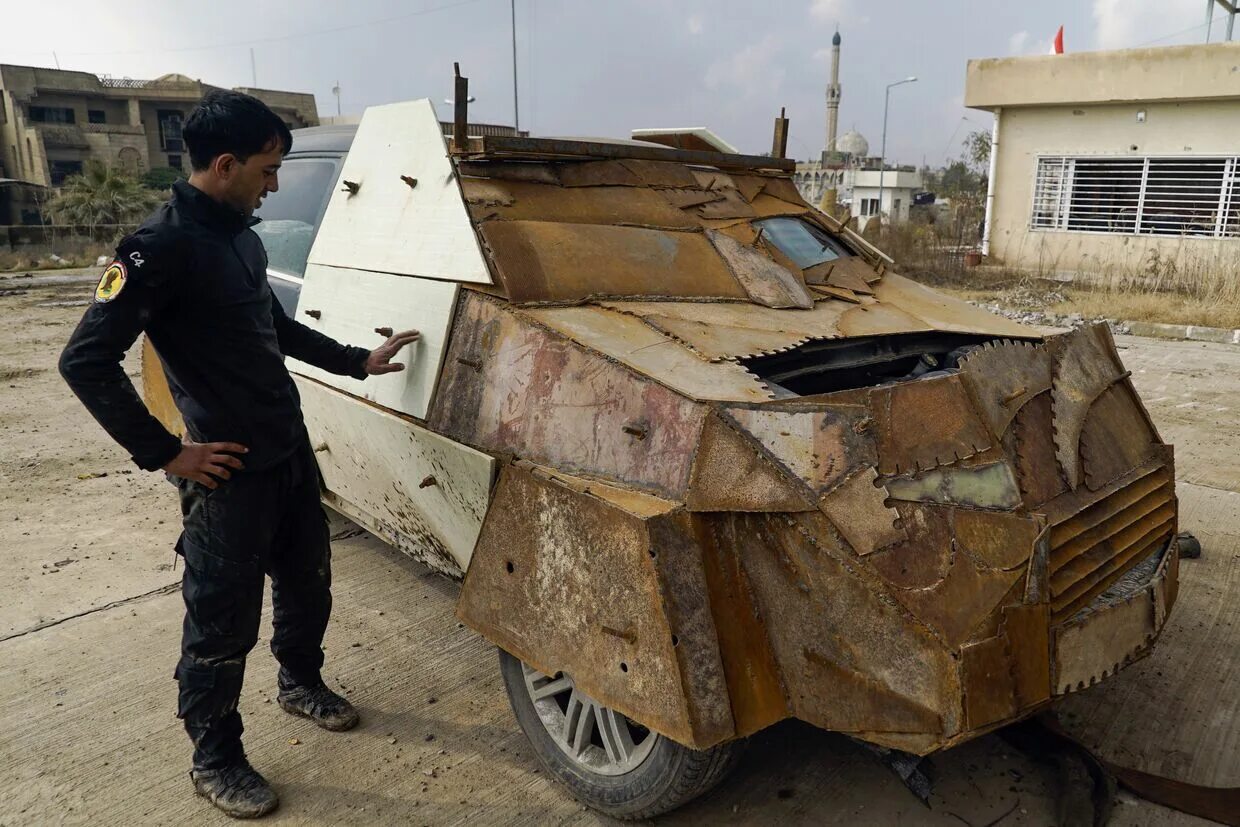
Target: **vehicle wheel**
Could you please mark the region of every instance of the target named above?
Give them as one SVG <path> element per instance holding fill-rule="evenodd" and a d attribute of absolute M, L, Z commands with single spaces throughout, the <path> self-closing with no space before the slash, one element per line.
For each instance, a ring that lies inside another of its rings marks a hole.
<path fill-rule="evenodd" d="M 744 741 L 731 741 L 704 751 L 692 750 L 649 730 L 577 691 L 571 676 L 562 672 L 548 677 L 501 649 L 499 655 L 501 672 L 514 714 L 542 764 L 583 804 L 618 819 L 641 819 L 659 815 L 682 805 L 710 790 L 731 771 L 743 751 Z"/>

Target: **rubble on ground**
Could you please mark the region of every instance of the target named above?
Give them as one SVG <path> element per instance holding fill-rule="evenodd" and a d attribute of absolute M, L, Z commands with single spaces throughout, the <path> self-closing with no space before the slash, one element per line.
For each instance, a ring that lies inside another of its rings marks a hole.
<path fill-rule="evenodd" d="M 1130 326 L 1126 321 L 1102 317 L 1085 317 L 1082 313 L 1058 314 L 1045 309 L 1068 300 L 1063 293 L 1055 290 L 1040 290 L 1029 285 L 1021 285 L 1014 288 L 1000 292 L 989 301 L 969 301 L 970 304 L 1021 323 L 1074 329 L 1098 323 L 1107 323 L 1114 334 L 1130 334 Z"/>

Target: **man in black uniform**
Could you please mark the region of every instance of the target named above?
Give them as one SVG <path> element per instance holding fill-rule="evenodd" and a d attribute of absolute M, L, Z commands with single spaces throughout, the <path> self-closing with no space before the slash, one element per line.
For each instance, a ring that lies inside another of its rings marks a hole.
<path fill-rule="evenodd" d="M 181 658 L 174 674 L 179 683 L 179 713 L 194 745 L 192 780 L 197 791 L 230 816 L 260 816 L 277 807 L 277 795 L 247 761 L 241 745 L 242 723 L 237 709 L 246 656 L 257 640 L 265 574 L 271 576 L 274 613 L 271 647 L 279 663 L 279 704 L 329 730 L 348 730 L 359 721 L 354 707 L 322 683 L 322 642 L 331 607 L 329 534 L 320 501 L 317 467 L 303 423 L 297 390 L 282 360 L 288 355 L 335 373 L 359 378 L 403 369 L 392 357 L 419 337 L 415 330 L 394 335 L 374 351 L 343 345 L 287 317 L 265 280 L 267 257 L 259 237 L 250 229 L 263 196 L 278 189 L 278 169 L 293 140 L 285 124 L 255 97 L 223 91 L 209 93 L 185 121 L 183 133 L 194 169 L 189 180 L 175 183 L 171 199 L 122 242 L 98 284 L 95 297 L 60 358 L 61 374 L 92 414 L 143 470 L 163 469 L 179 488 L 184 524 L 176 549 L 184 558 L 183 596 L 186 607 Z M 123 356 L 144 330 L 158 353 L 188 433 L 183 441 L 169 433 L 147 410 L 121 367 Z"/>

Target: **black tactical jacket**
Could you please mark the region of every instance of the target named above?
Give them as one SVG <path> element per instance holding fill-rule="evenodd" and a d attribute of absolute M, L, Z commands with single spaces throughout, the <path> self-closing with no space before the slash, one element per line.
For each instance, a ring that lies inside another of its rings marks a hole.
<path fill-rule="evenodd" d="M 194 442 L 239 442 L 250 449 L 244 460 L 248 470 L 262 470 L 288 457 L 305 437 L 299 395 L 283 361 L 285 354 L 338 374 L 365 378 L 364 365 L 369 350 L 343 345 L 287 317 L 266 281 L 267 256 L 259 238 L 250 228 L 258 220 L 245 218 L 183 181 L 174 184 L 172 198 L 118 245 L 116 260 L 106 270 L 91 304 L 60 358 L 60 373 L 91 413 L 142 469 L 161 468 L 178 454 L 181 443 L 150 414 L 122 369 L 122 357 L 144 330 L 160 356 L 176 404 Z"/>

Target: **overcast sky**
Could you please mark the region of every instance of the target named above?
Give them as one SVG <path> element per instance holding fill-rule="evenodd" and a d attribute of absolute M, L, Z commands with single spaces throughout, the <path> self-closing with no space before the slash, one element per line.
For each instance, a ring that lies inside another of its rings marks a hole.
<path fill-rule="evenodd" d="M 843 40 L 840 133 L 856 127 L 878 153 L 885 84 L 913 74 L 919 82 L 893 89 L 887 155 L 904 163 L 938 163 L 961 154 L 960 140 L 969 129 L 989 128 L 989 115 L 962 108 L 965 68 L 968 58 L 1046 53 L 1057 26 L 1064 25 L 1067 51 L 1205 42 L 1205 12 L 1198 0 L 759 0 L 515 0 L 521 125 L 537 134 L 626 136 L 635 127 L 708 126 L 746 152 L 769 151 L 774 114 L 784 105 L 792 122 L 788 153 L 802 159 L 816 156 L 825 141 L 824 97 L 831 36 L 838 23 Z M 339 80 L 344 113 L 355 114 L 372 104 L 429 96 L 447 118 L 453 60 L 459 60 L 477 98 L 470 120 L 511 123 L 513 114 L 509 0 L 92 0 L 6 3 L 0 62 L 65 68 L 139 79 L 177 72 L 227 87 L 251 85 L 251 47 L 259 87 L 314 92 L 321 115 L 336 112 L 332 88 Z M 1224 26 L 1220 9 L 1212 39 L 1221 39 Z"/>

